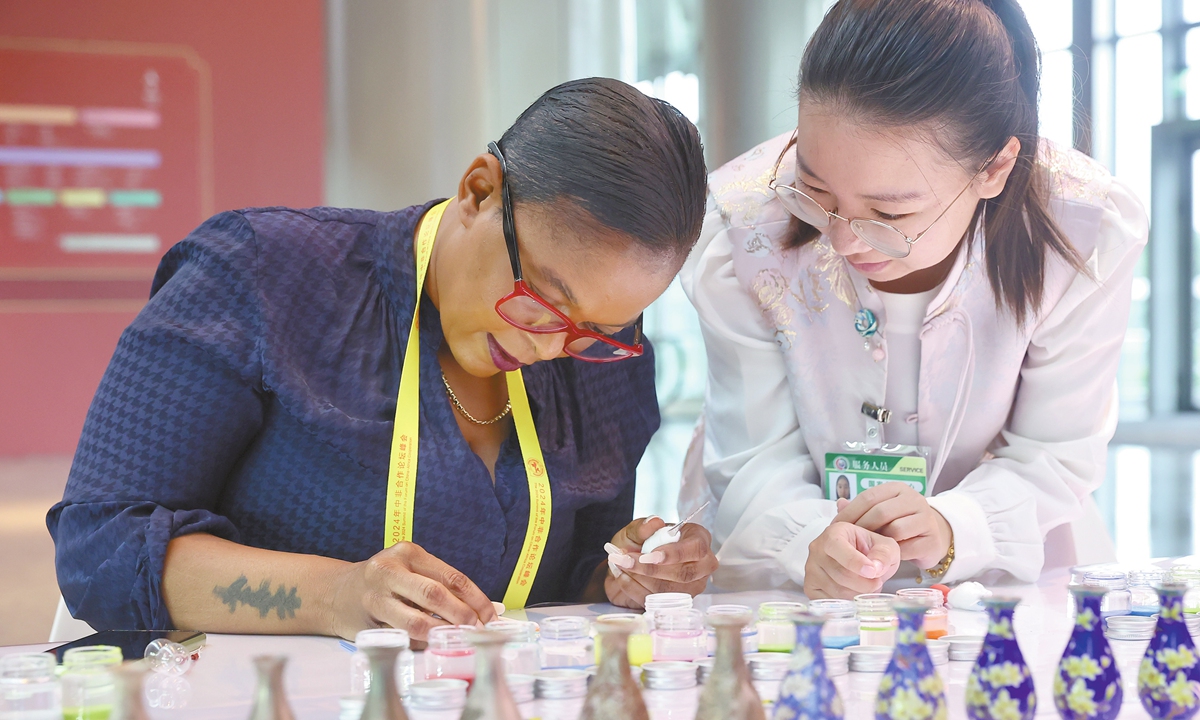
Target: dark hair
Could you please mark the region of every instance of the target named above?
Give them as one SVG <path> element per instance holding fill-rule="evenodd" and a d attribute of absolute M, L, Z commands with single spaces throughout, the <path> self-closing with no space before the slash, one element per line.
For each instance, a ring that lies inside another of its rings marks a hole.
<path fill-rule="evenodd" d="M 508 178 L 514 202 L 550 203 L 565 200 L 575 204 L 605 226 L 634 238 L 659 255 L 685 255 L 698 239 L 705 209 L 706 169 L 697 128 L 671 104 L 649 97 L 624 82 L 608 78 L 590 78 L 563 83 L 546 92 L 519 116 L 498 142 L 507 162 Z"/>
<path fill-rule="evenodd" d="M 998 307 L 1007 307 L 1021 324 L 1042 302 L 1047 248 L 1057 254 L 1083 273 L 1084 263 L 1049 213 L 1045 176 L 1036 167 L 1038 145 L 1038 100 L 1041 56 L 1028 21 L 1017 0 L 840 0 L 830 9 L 806 47 L 800 67 L 799 94 L 884 127 L 926 126 L 948 156 L 958 159 L 973 174 L 1015 136 L 1022 146 L 1003 193 L 980 203 L 968 233 L 984 222 L 985 264 Z M 805 244 L 819 235 L 816 229 L 797 221 L 791 247 Z"/>

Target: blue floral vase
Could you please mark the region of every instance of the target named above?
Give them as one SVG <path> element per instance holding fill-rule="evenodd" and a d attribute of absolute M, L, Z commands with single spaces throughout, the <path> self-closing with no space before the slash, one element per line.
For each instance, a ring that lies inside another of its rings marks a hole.
<path fill-rule="evenodd" d="M 826 669 L 821 631 L 825 621 L 823 617 L 807 613 L 799 613 L 792 617 L 796 630 L 796 644 L 791 656 L 788 673 L 783 679 L 779 696 L 775 704 L 772 720 L 841 720 L 844 716 L 842 701 Z"/>
<path fill-rule="evenodd" d="M 944 720 L 948 715 L 943 682 L 935 670 L 925 643 L 926 639 L 924 627 L 926 605 L 903 601 L 898 601 L 893 604 L 898 620 L 895 649 L 890 662 L 880 682 L 876 703 L 876 720 L 891 720 L 901 718 L 908 720 Z"/>
<path fill-rule="evenodd" d="M 1183 617 L 1183 598 L 1188 586 L 1182 584 L 1163 584 L 1158 590 L 1160 610 L 1155 632 L 1140 666 L 1138 676 L 1138 692 L 1142 705 L 1152 718 L 1176 718 L 1181 720 L 1194 717 L 1200 708 L 1196 692 L 1200 685 L 1200 666 L 1193 641 Z"/>
<path fill-rule="evenodd" d="M 1084 585 L 1071 588 L 1077 610 L 1073 630 L 1053 680 L 1053 690 L 1055 706 L 1060 716 L 1067 720 L 1114 720 L 1120 712 L 1123 696 L 1120 674 L 1111 649 L 1104 635 L 1101 617 L 1101 601 L 1107 590 L 1103 587 Z"/>
<path fill-rule="evenodd" d="M 1016 640 L 1013 622 L 1014 611 L 1019 599 L 994 596 L 982 601 L 988 613 L 989 625 L 981 652 L 968 677 L 965 695 L 967 716 L 973 720 L 1032 720 L 1036 712 L 1036 696 L 1032 675 Z"/>

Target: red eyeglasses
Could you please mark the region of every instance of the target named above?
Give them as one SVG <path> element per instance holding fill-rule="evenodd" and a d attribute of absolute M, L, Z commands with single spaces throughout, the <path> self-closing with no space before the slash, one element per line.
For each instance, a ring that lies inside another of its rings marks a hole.
<path fill-rule="evenodd" d="M 505 159 L 497 144 L 493 142 L 488 145 L 489 152 L 499 160 L 502 171 L 502 225 L 514 278 L 514 290 L 496 303 L 496 312 L 509 324 L 523 331 L 539 334 L 567 334 L 563 350 L 571 357 L 593 363 L 613 362 L 640 356 L 645 352 L 642 343 L 642 316 L 633 325 L 611 335 L 581 328 L 563 313 L 534 292 L 523 279 L 517 242 Z"/>

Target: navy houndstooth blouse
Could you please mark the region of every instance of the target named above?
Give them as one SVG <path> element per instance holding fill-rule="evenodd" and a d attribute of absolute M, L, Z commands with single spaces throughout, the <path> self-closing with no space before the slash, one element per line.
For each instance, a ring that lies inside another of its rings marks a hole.
<path fill-rule="evenodd" d="M 337 209 L 256 209 L 223 213 L 206 222 L 164 255 L 147 305 L 123 334 L 89 411 L 62 502 L 51 508 L 46 522 L 55 541 L 58 582 L 72 614 L 98 628 L 171 628 L 160 586 L 167 543 L 182 534 L 203 532 L 260 548 L 362 561 L 382 549 L 388 458 L 400 371 L 414 306 L 413 232 L 428 204 L 388 213 Z M 529 603 L 574 600 L 605 556 L 603 544 L 632 518 L 635 468 L 659 422 L 652 352 L 641 358 L 603 366 L 563 358 L 527 367 L 524 375 L 552 484 L 553 514 L 550 537 Z M 493 480 L 460 433 L 441 383 L 435 352 L 442 340 L 438 311 L 427 301 L 421 305 L 420 424 L 414 542 L 466 574 L 495 600 L 503 597 L 526 532 L 529 490 L 515 433 L 502 445 Z"/>

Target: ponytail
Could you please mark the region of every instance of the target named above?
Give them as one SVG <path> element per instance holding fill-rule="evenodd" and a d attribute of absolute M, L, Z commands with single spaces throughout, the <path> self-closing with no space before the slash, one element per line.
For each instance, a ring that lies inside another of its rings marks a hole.
<path fill-rule="evenodd" d="M 1009 311 L 1022 324 L 1041 308 L 1047 251 L 1057 254 L 1079 272 L 1086 272 L 1082 259 L 1049 214 L 1047 181 L 1038 169 L 1038 103 L 1041 57 L 1030 26 L 1017 0 L 839 0 L 829 11 L 806 48 L 800 70 L 799 93 L 822 103 L 828 103 L 886 127 L 926 126 L 939 129 L 933 136 L 948 156 L 977 167 L 995 155 L 1015 136 L 1021 149 L 1003 190 L 997 197 L 980 202 L 968 234 L 983 223 L 985 265 L 998 308 Z M 819 231 L 797 220 L 793 224 L 790 246 L 801 246 L 817 238 Z"/>

